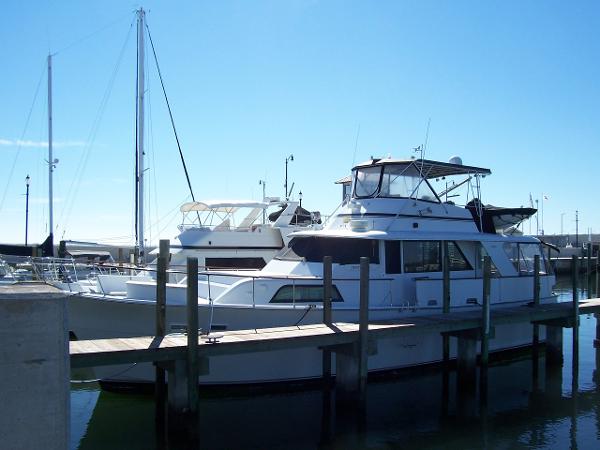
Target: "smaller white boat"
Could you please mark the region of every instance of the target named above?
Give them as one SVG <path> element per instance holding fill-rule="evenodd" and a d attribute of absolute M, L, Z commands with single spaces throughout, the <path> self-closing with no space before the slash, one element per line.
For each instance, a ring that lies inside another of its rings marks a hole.
<path fill-rule="evenodd" d="M 298 202 L 266 197 L 264 202 L 236 200 L 193 202 L 183 204 L 180 209 L 183 214 L 183 221 L 178 227 L 180 234 L 170 242 L 172 266 L 185 265 L 187 257 L 198 257 L 200 266 L 212 269 L 234 268 L 243 269 L 262 269 L 289 241 L 288 235 L 293 232 L 308 228 L 320 228 L 320 212 L 310 212 L 301 207 Z M 157 255 L 158 249 L 150 253 Z"/>

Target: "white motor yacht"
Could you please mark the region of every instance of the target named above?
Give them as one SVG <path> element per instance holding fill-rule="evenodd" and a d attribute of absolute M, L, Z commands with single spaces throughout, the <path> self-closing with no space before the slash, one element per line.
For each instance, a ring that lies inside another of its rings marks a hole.
<path fill-rule="evenodd" d="M 493 309 L 529 303 L 533 298 L 534 257 L 538 254 L 541 261 L 540 290 L 541 302 L 556 302 L 552 291 L 555 280 L 541 242 L 535 238 L 516 234 L 503 234 L 509 227 L 494 228 L 494 223 L 481 200 L 481 179 L 492 172 L 488 169 L 463 165 L 459 158 L 453 158 L 450 163 L 419 159 L 375 159 L 353 167 L 350 195 L 322 230 L 306 230 L 293 233 L 287 246 L 262 269 L 243 273 L 206 271 L 199 274 L 198 310 L 202 332 L 248 329 L 322 322 L 323 257 L 332 256 L 333 288 L 333 320 L 343 322 L 358 321 L 359 295 L 359 261 L 362 256 L 370 258 L 369 320 L 392 319 L 442 312 L 443 262 L 449 260 L 451 302 L 450 311 L 481 310 L 483 286 L 483 256 L 490 256 L 492 274 L 490 299 Z M 72 297 L 69 304 L 71 332 L 79 339 L 152 335 L 154 331 L 156 283 L 151 280 L 127 281 L 124 295 L 82 293 Z M 208 384 L 272 382 L 309 379 L 320 376 L 322 357 L 318 348 L 247 355 L 212 357 L 210 363 L 210 374 L 201 376 L 198 382 Z M 380 371 L 436 362 L 443 358 L 440 334 L 433 334 L 383 339 L 379 344 L 377 354 L 369 357 L 369 371 Z M 167 329 L 173 333 L 185 329 L 186 279 L 178 283 L 167 283 Z M 496 326 L 495 338 L 490 343 L 490 351 L 510 349 L 530 344 L 531 325 Z M 125 371 L 105 368 L 102 372 L 107 381 L 147 382 L 153 380 L 151 366 L 138 365 Z M 524 211 L 515 211 L 515 215 L 526 216 Z"/>
<path fill-rule="evenodd" d="M 198 257 L 200 267 L 215 269 L 237 268 L 242 269 L 262 269 L 289 241 L 288 235 L 292 232 L 307 227 L 318 227 L 320 220 L 319 212 L 311 213 L 301 208 L 298 202 L 267 197 L 264 202 L 248 201 L 211 201 L 186 203 L 179 208 L 183 215 L 183 220 L 179 227 L 180 234 L 170 242 L 171 256 L 171 266 L 177 265 L 185 266 L 187 257 Z M 158 249 L 151 253 L 157 255 Z M 276 212 L 271 208 L 279 208 Z"/>

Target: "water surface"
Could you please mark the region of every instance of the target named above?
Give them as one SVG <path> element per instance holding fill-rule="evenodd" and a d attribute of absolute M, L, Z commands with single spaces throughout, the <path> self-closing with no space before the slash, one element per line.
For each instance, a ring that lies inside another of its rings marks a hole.
<path fill-rule="evenodd" d="M 280 393 L 209 393 L 202 396 L 199 406 L 198 442 L 189 442 L 184 437 L 167 442 L 156 438 L 153 395 L 121 394 L 102 391 L 96 383 L 74 384 L 71 391 L 71 449 L 159 449 L 164 448 L 243 449 L 347 449 L 352 448 L 391 449 L 496 449 L 529 448 L 535 449 L 600 448 L 600 395 L 597 363 L 600 359 L 593 347 L 596 321 L 592 316 L 581 316 L 579 368 L 576 379 L 572 375 L 572 330 L 564 330 L 564 365 L 547 371 L 542 356 L 535 371 L 530 352 L 513 355 L 512 360 L 495 362 L 489 369 L 489 389 L 486 404 L 477 390 L 457 391 L 455 373 L 451 372 L 445 385 L 443 372 L 438 368 L 406 371 L 395 376 L 369 382 L 364 415 L 353 405 L 335 408 L 334 394 L 316 388 Z M 562 277 L 556 287 L 563 299 L 570 300 L 571 282 Z M 580 291 L 582 297 L 588 292 Z"/>

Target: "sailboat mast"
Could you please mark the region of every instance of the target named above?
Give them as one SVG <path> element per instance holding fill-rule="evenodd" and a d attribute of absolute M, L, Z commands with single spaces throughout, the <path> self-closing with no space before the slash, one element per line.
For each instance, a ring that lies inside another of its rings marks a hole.
<path fill-rule="evenodd" d="M 52 255 L 54 255 L 53 238 L 53 171 L 54 167 L 53 150 L 52 146 L 53 142 L 52 129 L 52 56 L 50 53 L 47 58 L 48 66 L 48 159 L 49 181 L 49 239 L 50 237 Z"/>
<path fill-rule="evenodd" d="M 139 259 L 140 263 L 144 263 L 145 258 L 144 239 L 144 98 L 145 86 L 144 81 L 145 77 L 144 72 L 144 28 L 145 12 L 141 7 L 137 12 L 138 17 L 137 21 L 138 29 L 138 63 L 137 72 L 138 72 L 137 81 L 137 175 L 136 173 L 138 206 L 137 212 L 137 240 L 136 245 L 139 250 Z"/>

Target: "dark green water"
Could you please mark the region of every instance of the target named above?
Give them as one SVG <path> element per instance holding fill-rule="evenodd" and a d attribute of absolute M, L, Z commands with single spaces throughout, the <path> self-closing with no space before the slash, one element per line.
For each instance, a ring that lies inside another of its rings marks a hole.
<path fill-rule="evenodd" d="M 334 449 L 362 448 L 381 449 L 505 449 L 522 448 L 545 449 L 600 449 L 600 375 L 596 363 L 600 358 L 593 347 L 596 321 L 592 316 L 582 316 L 580 331 L 579 376 L 574 380 L 572 376 L 571 330 L 564 330 L 564 366 L 546 372 L 543 356 L 540 360 L 536 378 L 530 355 L 523 354 L 510 361 L 494 363 L 489 370 L 489 387 L 487 407 L 481 405 L 478 392 L 457 393 L 453 372 L 445 391 L 442 370 L 411 371 L 389 379 L 369 382 L 365 414 L 360 414 L 351 406 L 336 409 L 333 400 L 320 390 L 284 393 L 233 395 L 222 394 L 201 398 L 198 430 L 199 442 L 193 444 L 182 439 L 164 443 L 156 440 L 153 396 L 147 395 L 119 394 L 101 391 L 97 385 L 73 385 L 71 392 L 71 449 L 168 449 L 191 448 L 214 449 L 309 449 L 313 448 Z M 565 279 L 556 286 L 570 300 L 570 281 Z"/>

